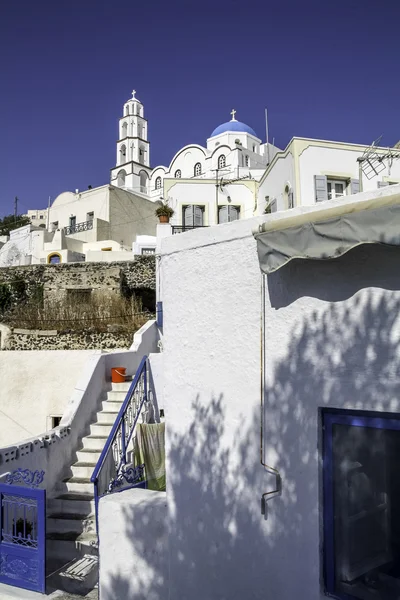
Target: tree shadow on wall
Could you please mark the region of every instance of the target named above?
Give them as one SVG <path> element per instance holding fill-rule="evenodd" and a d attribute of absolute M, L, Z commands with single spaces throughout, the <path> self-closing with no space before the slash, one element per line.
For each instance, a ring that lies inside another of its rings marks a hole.
<path fill-rule="evenodd" d="M 260 419 L 259 405 L 247 406 L 243 398 L 243 418 L 239 423 L 238 414 L 231 415 L 222 394 L 207 401 L 200 396 L 193 398 L 191 424 L 181 433 L 170 433 L 167 480 L 170 509 L 168 516 L 169 537 L 168 570 L 164 569 L 161 554 L 148 552 L 148 538 L 143 532 L 150 513 L 145 508 L 126 509 L 126 535 L 153 575 L 150 580 L 136 572 L 134 585 L 117 573 L 111 578 L 108 589 L 102 588 L 102 600 L 116 600 L 115 590 L 123 588 L 125 597 L 140 600 L 195 598 L 207 600 L 282 599 L 299 597 L 318 599 L 320 595 L 321 560 L 321 481 L 319 409 L 327 406 L 398 412 L 400 408 L 399 394 L 400 302 L 397 293 L 383 289 L 371 289 L 341 302 L 320 305 L 317 310 L 300 313 L 289 334 L 286 350 L 274 364 L 272 352 L 264 397 L 265 461 L 278 469 L 282 476 L 282 494 L 269 500 L 267 519 L 261 515 L 260 502 L 262 493 L 274 489 L 275 479 L 261 466 L 259 441 Z M 400 290 L 400 281 L 393 281 L 392 289 Z"/>
<path fill-rule="evenodd" d="M 212 398 L 206 405 L 197 398 L 192 402 L 192 423 L 185 434 L 174 434 L 169 452 L 167 491 L 173 489 L 173 497 L 168 515 L 169 543 L 168 556 L 162 555 L 148 553 L 149 538 L 144 529 L 149 518 L 149 509 L 141 506 L 125 509 L 126 529 L 124 535 L 131 540 L 136 553 L 146 560 L 146 568 L 142 575 L 135 571 L 133 584 L 118 573 L 111 577 L 108 588 L 102 587 L 102 600 L 115 600 L 115 590 L 123 588 L 125 595 L 117 596 L 141 600 L 157 600 L 163 598 L 227 598 L 227 587 L 231 587 L 234 579 L 235 595 L 229 594 L 229 598 L 259 598 L 252 590 L 259 590 L 262 577 L 255 555 L 262 556 L 265 546 L 265 531 L 269 525 L 261 514 L 260 504 L 261 494 L 269 484 L 274 485 L 274 478 L 266 475 L 259 462 L 259 418 L 255 417 L 244 437 L 240 426 L 236 426 L 235 442 L 229 448 L 222 442 L 226 431 L 228 414 L 221 395 L 218 399 Z M 169 593 L 166 573 L 170 568 L 178 575 L 178 581 L 172 584 Z M 252 443 L 245 442 L 247 435 L 252 437 Z M 163 564 L 166 558 L 169 565 L 166 571 Z M 149 571 L 152 575 L 150 585 L 148 578 Z"/>

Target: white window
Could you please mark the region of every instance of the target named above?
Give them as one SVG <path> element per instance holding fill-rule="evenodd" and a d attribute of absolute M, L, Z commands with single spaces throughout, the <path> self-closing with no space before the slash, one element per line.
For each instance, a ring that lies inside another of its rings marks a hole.
<path fill-rule="evenodd" d="M 201 163 L 196 163 L 194 167 L 194 176 L 198 176 L 201 175 L 202 171 L 201 167 Z"/>
<path fill-rule="evenodd" d="M 89 212 L 88 211 L 86 220 L 89 221 L 93 221 L 94 219 L 94 212 Z"/>
<path fill-rule="evenodd" d="M 346 194 L 346 180 L 336 180 L 327 178 L 328 200 L 335 199 L 342 197 Z"/>
<path fill-rule="evenodd" d="M 220 169 L 225 167 L 226 165 L 226 156 L 224 155 L 220 155 L 218 159 L 218 168 Z"/>
<path fill-rule="evenodd" d="M 218 211 L 218 223 L 224 223 L 231 222 L 239 219 L 240 211 L 240 206 L 225 205 L 227 206 L 219 206 Z"/>
<path fill-rule="evenodd" d="M 204 225 L 204 206 L 194 205 L 183 206 L 183 226 L 191 228 L 192 227 L 200 227 Z"/>
<path fill-rule="evenodd" d="M 177 170 L 176 170 L 175 174 L 175 178 L 181 178 L 182 174 L 181 176 L 181 170 L 179 169 Z"/>
<path fill-rule="evenodd" d="M 156 190 L 161 189 L 162 185 L 162 181 L 160 176 L 158 176 L 155 181 L 155 188 Z"/>

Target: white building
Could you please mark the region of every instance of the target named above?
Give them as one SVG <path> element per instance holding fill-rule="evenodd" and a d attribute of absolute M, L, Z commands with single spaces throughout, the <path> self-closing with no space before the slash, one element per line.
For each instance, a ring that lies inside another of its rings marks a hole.
<path fill-rule="evenodd" d="M 364 155 L 365 145 L 293 137 L 284 151 L 262 141 L 251 127 L 235 119 L 236 111 L 232 110 L 232 119 L 215 128 L 204 147 L 197 144 L 187 145 L 176 153 L 168 166 L 150 167 L 150 151 L 147 139 L 148 125 L 144 115 L 144 108 L 133 92 L 133 97 L 124 104 L 122 117 L 119 122 L 119 135 L 116 166 L 111 170 L 111 183 L 119 187 L 131 190 L 153 200 L 161 199 L 168 202 L 175 212 L 171 220 L 174 233 L 186 228 L 206 226 L 255 216 L 264 213 L 312 204 L 395 183 L 400 182 L 400 161 L 396 159 L 396 148 L 392 152 L 392 157 L 384 160 L 360 180 L 360 158 Z M 384 158 L 391 150 L 387 148 L 376 148 L 377 154 Z"/>
<path fill-rule="evenodd" d="M 248 218 L 258 213 L 257 202 L 258 181 L 264 173 L 267 165 L 279 149 L 270 144 L 263 143 L 253 129 L 235 118 L 236 111 L 232 110 L 232 119 L 216 128 L 208 139 L 205 147 L 195 144 L 185 146 L 175 154 L 168 167 L 164 166 L 150 167 L 150 151 L 147 136 L 148 128 L 143 106 L 133 93 L 133 97 L 124 104 L 122 117 L 119 122 L 119 139 L 117 143 L 117 164 L 111 171 L 111 184 L 142 194 L 154 201 L 162 199 L 167 200 L 175 212 L 171 220 L 173 226 L 197 227 L 231 221 L 241 218 Z"/>
<path fill-rule="evenodd" d="M 135 254 L 147 254 L 155 252 L 157 219 L 154 213 L 154 203 L 144 197 L 111 185 L 107 185 L 83 191 L 65 192 L 59 195 L 46 212 L 47 227 L 28 225 L 12 232 L 9 241 L 0 248 L 0 266 L 10 266 L 31 264 L 85 261 L 107 261 L 132 260 Z"/>

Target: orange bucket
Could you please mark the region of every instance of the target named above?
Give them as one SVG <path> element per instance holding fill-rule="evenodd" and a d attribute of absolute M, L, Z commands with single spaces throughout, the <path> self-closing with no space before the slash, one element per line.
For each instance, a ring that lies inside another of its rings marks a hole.
<path fill-rule="evenodd" d="M 126 372 L 126 368 L 120 367 L 114 367 L 116 368 L 111 368 L 111 381 L 114 383 L 120 383 L 125 382 Z"/>

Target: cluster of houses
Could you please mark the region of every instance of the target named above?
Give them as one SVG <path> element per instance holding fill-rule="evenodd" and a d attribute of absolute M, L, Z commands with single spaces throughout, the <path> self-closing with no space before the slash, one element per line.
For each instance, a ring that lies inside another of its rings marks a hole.
<path fill-rule="evenodd" d="M 374 168 L 360 181 L 360 159 L 365 155 L 365 146 L 358 144 L 293 137 L 284 150 L 262 140 L 252 127 L 236 119 L 236 111 L 232 110 L 231 119 L 213 130 L 204 147 L 197 144 L 187 145 L 177 152 L 168 166 L 150 167 L 150 145 L 148 139 L 148 123 L 144 116 L 144 107 L 133 91 L 131 99 L 124 104 L 116 147 L 116 164 L 111 170 L 110 184 L 94 188 L 61 193 L 47 209 L 34 209 L 27 211 L 31 224 L 12 232 L 9 238 L 0 238 L 0 266 L 39 264 L 54 264 L 63 262 L 133 260 L 135 255 L 155 253 L 158 220 L 155 214 L 155 203 L 167 204 L 173 212 L 170 233 L 175 234 L 194 228 L 210 226 L 330 200 L 400 182 L 400 162 L 393 159 L 394 152 L 387 148 L 375 148 L 375 157 L 385 158 Z"/>

